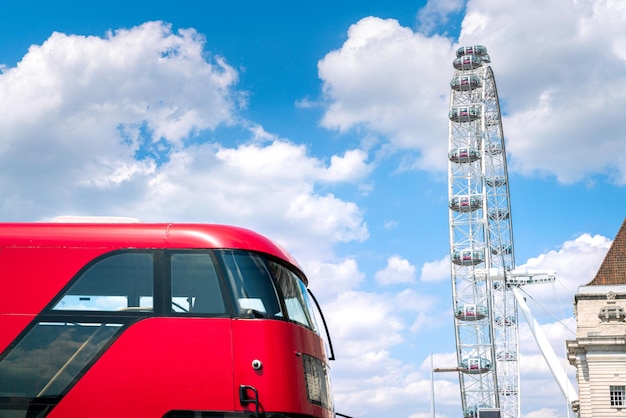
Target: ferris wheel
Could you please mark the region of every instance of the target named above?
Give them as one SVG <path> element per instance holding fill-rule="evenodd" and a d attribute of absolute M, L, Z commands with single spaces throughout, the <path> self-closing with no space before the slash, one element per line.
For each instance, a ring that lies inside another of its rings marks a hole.
<path fill-rule="evenodd" d="M 509 189 L 505 147 L 497 89 L 486 48 L 480 45 L 458 48 L 453 64 L 455 71 L 451 82 L 448 167 L 450 250 L 457 358 L 464 418 L 475 418 L 481 408 L 499 408 L 503 418 L 516 418 L 520 416 L 518 326 L 517 303 L 506 278 L 507 273 L 515 268 Z"/>

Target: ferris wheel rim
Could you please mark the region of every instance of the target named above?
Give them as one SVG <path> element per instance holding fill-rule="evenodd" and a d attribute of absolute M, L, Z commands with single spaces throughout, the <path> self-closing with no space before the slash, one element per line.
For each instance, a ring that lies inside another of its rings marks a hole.
<path fill-rule="evenodd" d="M 453 63 L 455 70 L 450 86 L 451 90 L 449 109 L 448 182 L 450 252 L 457 359 L 461 372 L 459 378 L 464 416 L 466 411 L 484 405 L 501 408 L 506 418 L 519 417 L 519 356 L 517 322 L 517 307 L 506 285 L 495 287 L 496 282 L 490 278 L 490 269 L 497 266 L 504 270 L 514 268 L 514 256 L 511 209 L 506 153 L 500 105 L 492 69 L 481 57 L 488 56 L 485 47 L 478 45 L 459 49 Z M 488 312 L 477 316 L 479 306 Z M 469 309 L 470 305 L 474 307 L 473 317 Z M 472 369 L 469 364 L 481 365 Z M 468 58 L 468 50 L 473 51 Z"/>

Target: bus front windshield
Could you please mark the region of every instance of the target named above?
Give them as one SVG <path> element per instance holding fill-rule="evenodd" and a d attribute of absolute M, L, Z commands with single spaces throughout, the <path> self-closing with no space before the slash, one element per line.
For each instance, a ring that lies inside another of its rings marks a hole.
<path fill-rule="evenodd" d="M 281 290 L 287 312 L 290 320 L 297 322 L 317 332 L 318 328 L 315 322 L 315 317 L 312 310 L 305 285 L 299 277 L 290 270 L 275 262 L 270 261 L 269 265 L 276 279 Z"/>
<path fill-rule="evenodd" d="M 250 318 L 264 318 L 287 319 L 302 325 L 316 332 L 318 330 L 309 301 L 305 285 L 296 274 L 284 266 L 273 261 L 268 261 L 261 255 L 244 251 L 230 250 L 220 251 L 226 276 L 235 294 L 240 312 L 244 316 Z"/>

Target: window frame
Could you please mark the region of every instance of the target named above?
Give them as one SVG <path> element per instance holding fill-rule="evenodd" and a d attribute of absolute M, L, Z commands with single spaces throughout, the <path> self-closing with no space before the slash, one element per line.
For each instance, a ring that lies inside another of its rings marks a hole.
<path fill-rule="evenodd" d="M 609 385 L 609 396 L 610 406 L 613 408 L 622 408 L 626 407 L 626 385 Z"/>
<path fill-rule="evenodd" d="M 116 318 L 121 316 L 138 319 L 148 317 L 229 317 L 234 318 L 240 316 L 235 308 L 235 299 L 231 287 L 226 283 L 226 279 L 221 262 L 214 252 L 220 249 L 201 248 L 197 249 L 156 249 L 152 248 L 144 249 L 129 249 L 125 248 L 104 253 L 83 266 L 53 299 L 43 311 L 41 315 L 63 318 L 73 318 L 78 321 L 88 321 L 92 318 L 100 318 L 110 316 Z M 115 255 L 128 253 L 147 254 L 151 255 L 153 259 L 152 276 L 152 310 L 92 310 L 70 309 L 53 309 L 81 278 L 90 270 L 99 263 Z M 217 279 L 225 307 L 225 313 L 221 314 L 200 313 L 178 312 L 171 311 L 172 295 L 172 289 L 171 258 L 177 254 L 208 254 L 215 268 Z"/>
<path fill-rule="evenodd" d="M 159 273 L 163 276 L 161 279 L 163 304 L 157 316 L 174 317 L 228 317 L 233 318 L 238 316 L 235 308 L 233 291 L 230 286 L 226 283 L 227 279 L 224 273 L 220 258 L 216 254 L 216 249 L 167 249 L 162 252 L 162 267 Z M 208 255 L 215 270 L 216 278 L 224 306 L 224 313 L 178 312 L 172 310 L 172 304 L 173 300 L 172 289 L 174 282 L 172 274 L 172 257 L 181 254 L 203 254 Z"/>

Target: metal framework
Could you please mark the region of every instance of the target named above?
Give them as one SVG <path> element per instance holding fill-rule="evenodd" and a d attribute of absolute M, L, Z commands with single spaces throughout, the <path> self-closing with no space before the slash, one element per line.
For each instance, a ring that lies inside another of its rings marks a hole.
<path fill-rule="evenodd" d="M 449 120 L 449 152 L 448 156 L 450 252 L 456 344 L 463 412 L 465 418 L 477 417 L 480 408 L 500 408 L 502 418 L 516 418 L 520 416 L 519 395 L 519 364 L 517 303 L 505 279 L 506 274 L 515 268 L 508 178 L 505 147 L 497 89 L 486 48 L 480 45 L 459 48 L 453 64 L 455 70 L 451 85 Z"/>

